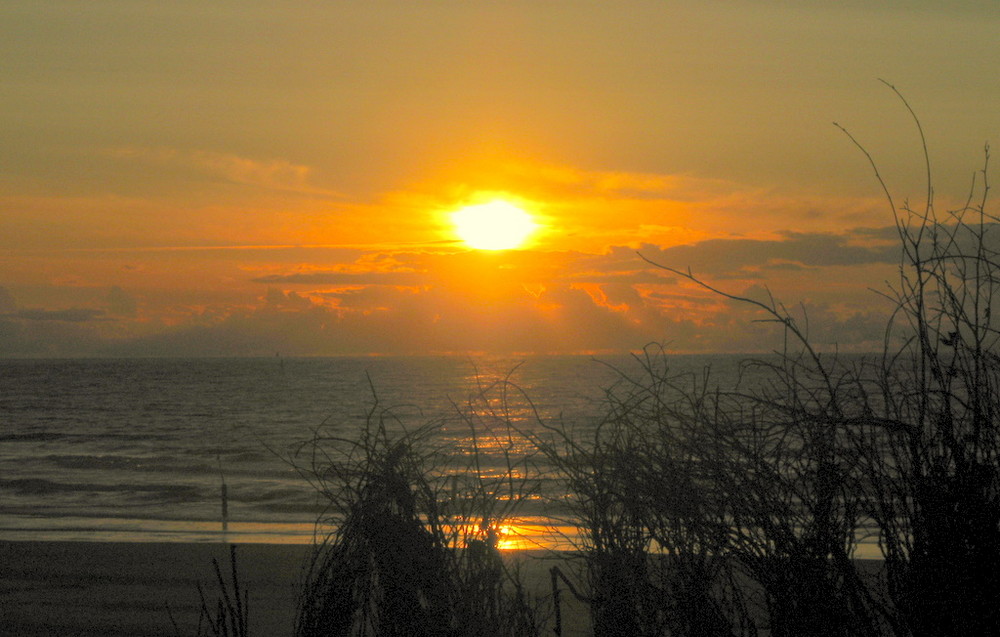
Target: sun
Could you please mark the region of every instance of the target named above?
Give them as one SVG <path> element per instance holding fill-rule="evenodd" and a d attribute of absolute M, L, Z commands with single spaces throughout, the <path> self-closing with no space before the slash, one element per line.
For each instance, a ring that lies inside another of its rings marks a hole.
<path fill-rule="evenodd" d="M 530 214 L 518 206 L 502 200 L 494 200 L 487 203 L 466 206 L 452 213 L 451 219 L 458 237 L 469 247 L 482 250 L 505 250 L 519 248 L 538 227 Z"/>

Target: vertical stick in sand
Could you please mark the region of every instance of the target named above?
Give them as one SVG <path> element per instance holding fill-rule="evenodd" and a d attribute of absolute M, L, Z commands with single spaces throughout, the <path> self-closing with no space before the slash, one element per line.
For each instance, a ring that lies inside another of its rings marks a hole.
<path fill-rule="evenodd" d="M 562 637 L 562 623 L 560 597 L 560 590 L 558 584 L 558 579 L 559 569 L 556 567 L 551 567 L 550 572 L 553 604 L 555 616 L 555 625 L 553 630 L 555 637 Z"/>
<path fill-rule="evenodd" d="M 227 487 L 221 463 L 221 457 L 217 455 L 217 460 L 219 465 L 221 484 L 221 519 L 222 533 L 225 535 L 228 531 L 228 502 Z"/>

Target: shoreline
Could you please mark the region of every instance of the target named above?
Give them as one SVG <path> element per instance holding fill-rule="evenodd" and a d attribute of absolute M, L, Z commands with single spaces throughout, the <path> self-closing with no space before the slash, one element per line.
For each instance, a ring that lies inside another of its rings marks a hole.
<path fill-rule="evenodd" d="M 201 605 L 198 588 L 199 581 L 210 605 L 219 593 L 211 560 L 215 557 L 228 581 L 230 545 L 218 543 L 33 541 L 0 541 L 0 624 L 13 635 L 100 635 L 110 637 L 175 637 L 178 633 L 171 621 L 171 613 L 182 635 L 195 635 Z M 291 635 L 295 617 L 295 604 L 301 572 L 311 545 L 243 544 L 238 545 L 238 564 L 241 582 L 248 592 L 252 635 Z"/>
<path fill-rule="evenodd" d="M 182 637 L 195 635 L 201 604 L 198 589 L 199 582 L 210 605 L 214 605 L 219 592 L 212 559 L 217 559 L 224 578 L 229 582 L 229 543 L 48 541 L 36 540 L 0 540 L 0 624 L 8 634 L 21 636 Z M 250 636 L 279 637 L 292 634 L 303 571 L 313 545 L 309 544 L 250 544 L 235 544 L 241 587 L 248 592 Z M 568 556 L 534 550 L 510 551 L 525 560 L 526 585 L 541 595 L 550 594 L 548 569 L 554 562 L 565 566 Z M 564 637 L 589 635 L 589 618 L 585 608 L 570 602 L 563 591 Z M 177 629 L 170 623 L 172 613 Z"/>
<path fill-rule="evenodd" d="M 13 540 L 0 540 L 0 624 L 7 634 L 22 636 L 186 637 L 195 635 L 201 608 L 199 582 L 212 609 L 220 592 L 211 560 L 216 559 L 229 586 L 229 544 L 220 542 L 132 542 Z M 240 587 L 248 593 L 249 625 L 251 637 L 280 637 L 292 635 L 303 577 L 313 544 L 236 544 Z M 575 560 L 569 552 L 523 549 L 503 553 L 518 559 L 525 586 L 531 593 L 549 599 L 552 593 L 549 570 L 555 564 L 569 576 L 576 572 Z M 565 586 L 561 586 L 563 637 L 582 637 L 591 634 L 589 612 L 586 605 L 574 599 Z M 869 569 L 877 569 L 879 560 L 859 560 Z M 551 634 L 551 616 L 549 625 L 542 634 Z"/>

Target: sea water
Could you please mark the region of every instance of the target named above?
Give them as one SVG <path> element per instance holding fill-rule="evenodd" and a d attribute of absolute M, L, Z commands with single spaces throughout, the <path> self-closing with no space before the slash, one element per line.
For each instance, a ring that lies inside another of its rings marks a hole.
<path fill-rule="evenodd" d="M 637 360 L 628 356 L 287 358 L 248 359 L 0 360 L 0 539 L 131 541 L 168 541 L 311 542 L 327 502 L 309 482 L 309 440 L 320 434 L 349 440 L 360 435 L 369 414 L 389 408 L 398 427 L 414 428 L 430 423 L 443 446 L 469 447 L 470 423 L 459 416 L 471 408 L 506 409 L 501 415 L 533 435 L 553 426 L 587 434 L 605 414 L 604 392 L 625 374 L 637 373 Z M 546 522 L 551 502 L 560 500 L 559 483 L 550 480 L 546 497 L 529 500 L 519 513 L 526 529 Z M 686 356 L 671 359 L 672 368 L 698 373 L 708 365 L 724 374 L 738 364 L 735 357 Z M 465 471 L 468 463 L 456 463 L 454 471 Z M 538 534 L 531 542 L 552 543 Z M 225 525 L 223 529 L 223 483 L 225 487 Z"/>

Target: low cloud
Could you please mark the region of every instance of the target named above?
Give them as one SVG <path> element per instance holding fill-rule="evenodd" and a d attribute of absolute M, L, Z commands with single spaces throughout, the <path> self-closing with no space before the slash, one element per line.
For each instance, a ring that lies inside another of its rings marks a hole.
<path fill-rule="evenodd" d="M 0 313 L 4 314 L 14 312 L 17 307 L 13 297 L 6 288 L 0 286 Z"/>
<path fill-rule="evenodd" d="M 405 286 L 419 284 L 422 278 L 420 274 L 409 272 L 353 272 L 331 271 L 316 271 L 285 274 L 276 274 L 263 276 L 252 279 L 253 282 L 272 285 L 276 284 L 299 285 L 388 285 Z"/>
<path fill-rule="evenodd" d="M 876 264 L 895 264 L 899 262 L 899 249 L 897 245 L 858 245 L 855 236 L 848 234 L 783 232 L 779 238 L 770 240 L 738 238 L 711 239 L 692 244 L 669 247 L 644 246 L 639 250 L 642 255 L 654 262 L 678 269 L 713 275 L 730 275 L 737 272 L 782 264 L 787 268 L 798 266 L 802 268 L 814 268 L 832 266 L 854 266 Z"/>
<path fill-rule="evenodd" d="M 107 320 L 104 310 L 85 308 L 72 308 L 59 310 L 31 309 L 23 309 L 5 314 L 5 317 L 28 321 L 52 321 L 72 323 L 82 323 L 101 320 Z"/>
<path fill-rule="evenodd" d="M 106 150 L 104 154 L 110 157 L 144 162 L 157 165 L 191 168 L 216 178 L 238 184 L 260 187 L 265 189 L 290 192 L 342 196 L 338 193 L 321 189 L 310 183 L 311 167 L 278 158 L 257 158 L 225 153 L 198 150 L 192 151 L 161 147 L 118 147 Z"/>
<path fill-rule="evenodd" d="M 107 301 L 108 309 L 111 314 L 126 317 L 132 317 L 137 315 L 138 311 L 138 302 L 136 298 L 118 286 L 112 286 L 107 295 Z"/>
<path fill-rule="evenodd" d="M 111 355 L 184 356 L 401 354 L 481 351 L 554 353 L 631 350 L 650 342 L 662 342 L 677 351 L 765 351 L 779 344 L 780 330 L 758 321 L 767 316 L 751 305 L 732 302 L 642 259 L 687 269 L 735 295 L 767 300 L 768 290 L 791 307 L 805 307 L 811 336 L 819 346 L 869 350 L 879 345 L 887 309 L 872 302 L 867 286 L 879 284 L 869 276 L 898 263 L 897 248 L 882 238 L 887 234 L 877 229 L 840 233 L 782 233 L 768 239 L 750 238 L 710 239 L 682 246 L 614 246 L 602 253 L 521 251 L 502 253 L 439 250 L 354 253 L 329 259 L 322 269 L 314 261 L 259 262 L 227 271 L 227 276 L 242 276 L 239 289 L 178 291 L 159 296 L 155 291 L 108 288 L 94 302 L 108 309 L 22 309 L 0 295 L 8 310 L 0 316 L 8 327 L 5 351 L 28 355 Z M 143 299 L 141 317 L 136 296 Z"/>

